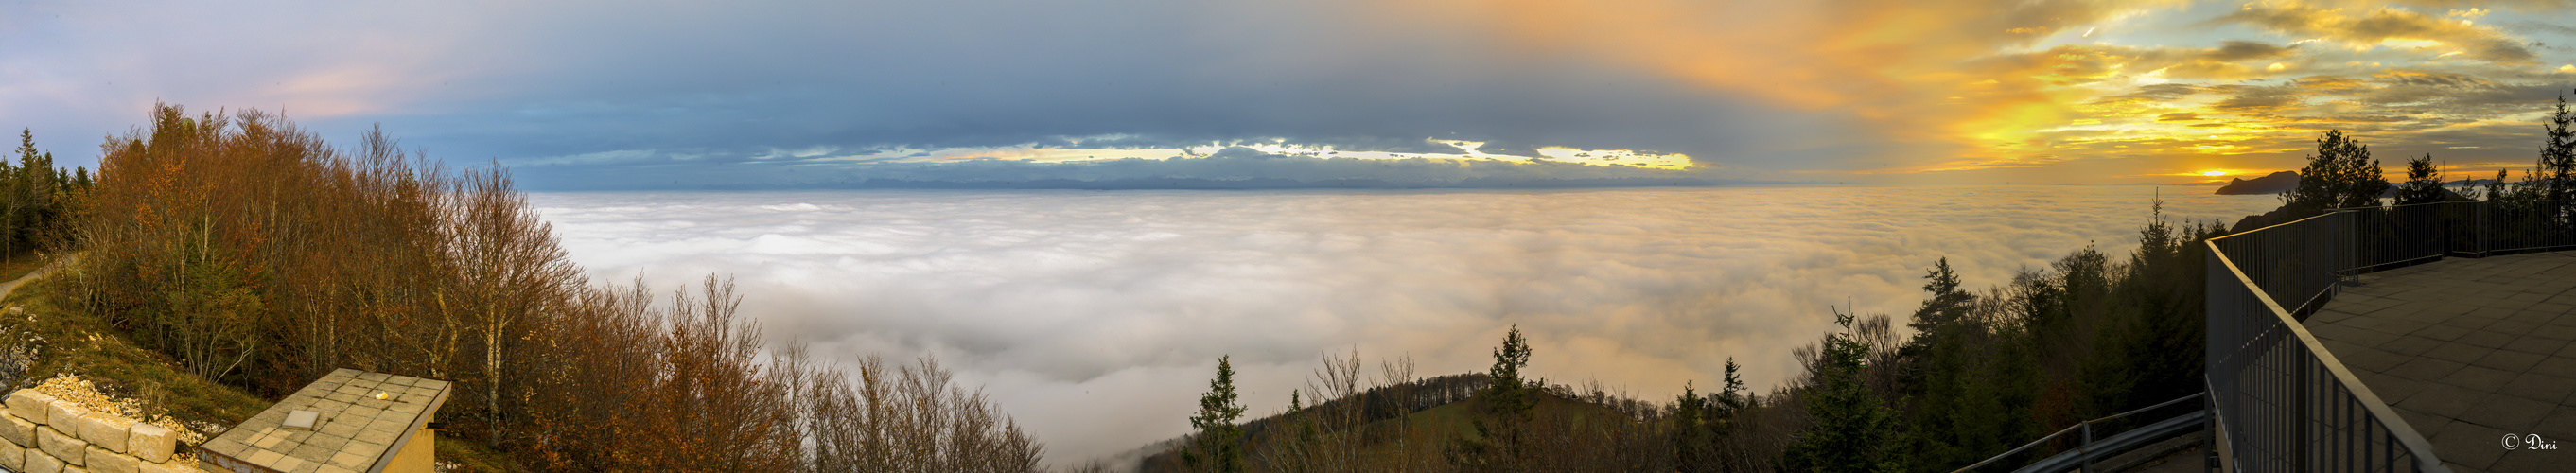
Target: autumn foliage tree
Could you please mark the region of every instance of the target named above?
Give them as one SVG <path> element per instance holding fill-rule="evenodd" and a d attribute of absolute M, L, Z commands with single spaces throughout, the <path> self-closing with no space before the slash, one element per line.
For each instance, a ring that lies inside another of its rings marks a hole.
<path fill-rule="evenodd" d="M 982 396 L 951 385 L 947 372 L 928 359 L 888 375 L 881 362 L 862 358 L 856 380 L 832 363 L 809 361 L 803 349 L 765 347 L 757 324 L 736 313 L 741 300 L 729 282 L 709 276 L 696 293 L 674 293 L 664 308 L 642 282 L 591 286 L 502 167 L 450 170 L 372 129 L 351 149 L 336 148 L 277 115 L 255 110 L 188 116 L 179 106 L 155 106 L 150 124 L 105 142 L 95 189 L 75 194 L 80 206 L 58 241 L 85 252 L 55 295 L 98 315 L 191 372 L 277 398 L 338 367 L 453 380 L 456 399 L 439 412 L 450 433 L 497 447 L 534 466 L 563 471 L 841 471 L 850 459 L 882 459 L 867 471 L 1034 471 L 1041 447 Z"/>

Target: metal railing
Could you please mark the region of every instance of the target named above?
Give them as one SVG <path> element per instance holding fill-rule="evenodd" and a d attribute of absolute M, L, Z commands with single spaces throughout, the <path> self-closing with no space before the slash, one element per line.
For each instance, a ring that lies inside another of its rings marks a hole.
<path fill-rule="evenodd" d="M 2138 447 L 2152 441 L 2172 437 L 2204 424 L 2206 417 L 2206 409 L 2196 409 L 2175 417 L 2135 428 L 2096 442 L 2092 426 L 2190 401 L 2200 401 L 2204 405 L 2208 404 L 2205 391 L 2155 405 L 2096 419 L 2084 421 L 1986 460 L 1958 469 L 1953 473 L 1965 473 L 2000 461 L 2072 433 L 2080 433 L 2081 442 L 2072 449 L 2019 468 L 2015 472 L 2054 472 L 2074 469 L 2093 471 L 2093 461 Z"/>
<path fill-rule="evenodd" d="M 2453 202 L 2336 210 L 2337 214 L 2350 214 L 2359 248 L 2357 271 L 2370 272 L 2438 260 L 2447 257 L 2485 257 L 2544 251 L 2576 249 L 2576 232 L 2571 232 L 2568 223 L 2576 218 L 2576 201 L 2509 201 L 2501 202 Z"/>
<path fill-rule="evenodd" d="M 2436 261 L 2451 256 L 2476 257 L 2576 248 L 2576 206 L 2567 200 L 2445 203 L 2335 210 L 2322 215 L 2209 240 L 2207 292 L 2207 373 L 2224 464 L 2234 471 L 2446 471 L 2428 442 L 2360 381 L 2300 323 L 2365 273 Z"/>

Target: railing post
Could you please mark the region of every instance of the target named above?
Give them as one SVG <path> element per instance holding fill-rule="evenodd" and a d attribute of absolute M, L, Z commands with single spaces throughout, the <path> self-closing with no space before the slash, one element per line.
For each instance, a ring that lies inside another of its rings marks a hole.
<path fill-rule="evenodd" d="M 2292 471 L 2306 472 L 2313 471 L 2310 464 L 2311 450 L 2310 399 L 2311 391 L 2310 367 L 2311 361 L 2302 356 L 2292 360 L 2294 372 L 2291 382 L 2294 391 L 2291 397 L 2291 434 L 2293 445 Z M 2297 351 L 2305 351 L 2305 346 L 2290 344 Z"/>
<path fill-rule="evenodd" d="M 2090 427 L 2090 420 L 2079 423 L 2082 427 L 2082 441 L 2079 445 L 2079 451 L 2085 452 L 2084 459 L 2082 463 L 2081 471 L 2088 473 L 2094 472 L 2092 457 L 2090 447 L 2093 442 L 2093 438 Z"/>
<path fill-rule="evenodd" d="M 2215 385 L 2205 373 L 2204 381 L 2206 388 L 2203 397 L 2204 411 L 2209 413 L 2210 421 L 2204 423 L 2205 436 L 2202 459 L 2205 473 L 2219 471 L 2222 460 L 2218 458 L 2218 443 L 2225 439 L 2220 432 L 2223 425 L 2223 418 L 2218 410 Z"/>

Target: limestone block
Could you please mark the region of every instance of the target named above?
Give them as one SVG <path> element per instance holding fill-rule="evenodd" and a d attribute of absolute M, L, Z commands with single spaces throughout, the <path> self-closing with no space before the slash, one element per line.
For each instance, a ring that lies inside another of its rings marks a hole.
<path fill-rule="evenodd" d="M 93 444 L 85 450 L 87 455 L 86 462 L 88 471 L 100 473 L 137 473 L 138 462 L 135 458 L 101 448 Z"/>
<path fill-rule="evenodd" d="M 159 463 L 168 461 L 173 453 L 177 436 L 170 429 L 150 424 L 136 424 L 131 427 L 126 452 L 149 463 Z"/>
<path fill-rule="evenodd" d="M 98 413 L 94 413 L 81 420 L 81 438 L 92 445 L 120 454 L 126 451 L 130 427 L 136 423 L 121 417 Z"/>
<path fill-rule="evenodd" d="M 25 470 L 18 470 L 22 473 L 60 473 L 66 466 L 64 462 L 59 459 L 36 450 L 28 450 L 24 459 Z"/>
<path fill-rule="evenodd" d="M 20 448 L 35 446 L 36 442 L 34 431 L 38 424 L 9 413 L 0 413 L 0 439 L 4 439 Z"/>
<path fill-rule="evenodd" d="M 60 472 L 61 473 L 91 473 L 87 469 L 75 466 L 64 466 Z"/>
<path fill-rule="evenodd" d="M 48 423 L 47 410 L 50 404 L 58 400 L 53 396 L 30 389 L 23 389 L 10 394 L 6 402 L 8 412 L 28 421 L 40 425 Z"/>
<path fill-rule="evenodd" d="M 138 468 L 139 473 L 204 473 L 204 471 L 175 461 L 157 463 L 139 463 Z"/>
<path fill-rule="evenodd" d="M 12 444 L 0 444 L 0 469 L 6 469 L 12 471 L 22 471 L 27 450 Z"/>
<path fill-rule="evenodd" d="M 63 434 L 52 426 L 37 428 L 40 450 L 46 454 L 68 465 L 79 466 L 85 463 L 87 444 L 76 438 Z"/>
<path fill-rule="evenodd" d="M 77 428 L 71 425 L 77 423 L 76 420 L 89 414 L 91 410 L 70 401 L 56 400 L 47 404 L 46 411 L 46 420 L 39 423 L 48 425 L 67 433 L 73 433 Z"/>

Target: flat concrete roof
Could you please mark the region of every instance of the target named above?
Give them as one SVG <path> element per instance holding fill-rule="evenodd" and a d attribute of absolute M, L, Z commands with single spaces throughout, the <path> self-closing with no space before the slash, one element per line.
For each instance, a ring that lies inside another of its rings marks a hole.
<path fill-rule="evenodd" d="M 2434 445 L 2434 454 L 2458 472 L 2509 471 L 2568 471 L 2576 465 L 2576 368 L 2576 252 L 2552 252 L 2473 259 L 2459 258 L 2364 275 L 2359 286 L 2348 288 L 2303 324 L 2365 384 Z M 2536 435 L 2558 444 L 2558 450 L 2506 449 L 2501 439 L 2507 434 Z"/>
<path fill-rule="evenodd" d="M 339 368 L 201 446 L 201 463 L 233 469 L 290 473 L 347 473 L 379 471 L 391 457 L 425 423 L 447 397 L 451 382 Z M 282 426 L 292 412 L 300 410 L 318 412 L 318 420 L 310 430 Z"/>

